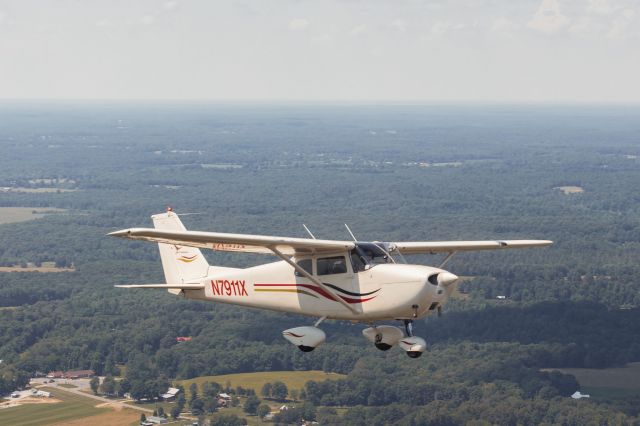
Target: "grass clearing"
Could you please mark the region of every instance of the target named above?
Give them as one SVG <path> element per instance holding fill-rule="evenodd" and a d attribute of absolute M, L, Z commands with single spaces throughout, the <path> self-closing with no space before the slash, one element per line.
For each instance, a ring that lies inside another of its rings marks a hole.
<path fill-rule="evenodd" d="M 66 383 L 62 383 L 57 385 L 60 387 L 69 388 L 77 388 L 78 386 L 71 384 Z"/>
<path fill-rule="evenodd" d="M 0 267 L 0 272 L 35 272 L 46 273 L 69 272 L 74 272 L 76 268 L 65 268 L 46 266 L 39 266 L 41 267 L 34 266 L 30 266 L 22 267 L 19 265 L 13 265 L 15 266 L 4 267 Z"/>
<path fill-rule="evenodd" d="M 584 192 L 584 188 L 577 186 L 558 186 L 560 187 L 555 187 L 552 189 L 561 191 L 566 195 L 582 193 Z"/>
<path fill-rule="evenodd" d="M 590 395 L 591 398 L 602 399 L 622 399 L 634 396 L 640 396 L 640 389 L 623 389 L 619 388 L 597 387 L 584 387 L 581 389 L 581 393 Z"/>
<path fill-rule="evenodd" d="M 54 397 L 63 402 L 52 404 L 27 404 L 15 407 L 0 410 L 0 424 L 16 426 L 25 426 L 48 425 L 58 423 L 67 422 L 73 420 L 96 415 L 111 411 L 109 408 L 96 408 L 94 400 L 70 393 L 57 388 L 45 387 L 41 389 L 52 393 Z"/>
<path fill-rule="evenodd" d="M 3 188 L 0 188 L 0 192 L 11 193 L 58 193 L 75 192 L 79 190 L 77 189 L 55 188 L 50 187 L 38 188 L 16 187 L 7 187 Z"/>
<path fill-rule="evenodd" d="M 17 207 L 0 207 L 0 224 L 4 224 L 22 222 L 41 218 L 51 214 L 58 214 L 66 212 L 66 209 L 50 208 Z"/>
<path fill-rule="evenodd" d="M 136 411 L 127 409 L 121 410 L 117 410 L 107 409 L 108 411 L 104 413 L 92 416 L 77 419 L 68 421 L 68 419 L 55 425 L 76 426 L 102 426 L 125 425 L 139 425 L 140 413 Z"/>
<path fill-rule="evenodd" d="M 636 394 L 640 394 L 640 362 L 628 363 L 625 367 L 599 369 L 577 368 L 545 369 L 544 371 L 548 371 L 557 370 L 565 374 L 570 374 L 575 376 L 582 389 L 581 392 L 589 394 L 594 397 L 621 397 Z"/>
<path fill-rule="evenodd" d="M 233 374 L 214 376 L 205 376 L 187 380 L 178 381 L 186 390 L 188 399 L 190 385 L 195 382 L 200 388 L 204 382 L 217 382 L 224 387 L 228 381 L 233 388 L 240 386 L 244 388 L 255 390 L 256 394 L 259 395 L 264 384 L 270 382 L 281 381 L 286 384 L 289 390 L 294 389 L 302 389 L 307 381 L 339 380 L 347 376 L 335 373 L 327 373 L 317 370 L 310 371 L 277 371 Z"/>

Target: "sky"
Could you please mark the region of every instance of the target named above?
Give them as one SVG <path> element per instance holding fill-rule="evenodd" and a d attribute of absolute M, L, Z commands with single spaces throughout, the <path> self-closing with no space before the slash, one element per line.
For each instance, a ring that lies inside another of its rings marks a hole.
<path fill-rule="evenodd" d="M 640 103 L 640 0 L 187 0 L 0 0 L 0 99 L 196 100 L 219 101 L 469 102 L 535 102 Z"/>

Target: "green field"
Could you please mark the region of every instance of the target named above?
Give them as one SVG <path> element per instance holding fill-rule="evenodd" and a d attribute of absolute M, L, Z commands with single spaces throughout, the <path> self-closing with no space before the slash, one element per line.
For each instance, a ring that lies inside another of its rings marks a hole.
<path fill-rule="evenodd" d="M 59 387 L 70 388 L 77 388 L 78 386 L 71 384 L 66 383 L 62 383 L 58 385 Z"/>
<path fill-rule="evenodd" d="M 322 371 L 313 370 L 311 371 L 273 371 L 267 372 L 243 373 L 214 376 L 205 376 L 177 382 L 182 384 L 187 392 L 191 383 L 197 383 L 199 387 L 205 382 L 217 382 L 224 387 L 228 381 L 233 388 L 240 386 L 244 388 L 254 389 L 259 396 L 263 385 L 269 382 L 281 381 L 286 384 L 289 389 L 302 389 L 307 381 L 338 380 L 347 376 L 335 373 L 326 373 Z"/>
<path fill-rule="evenodd" d="M 581 387 L 581 392 L 589 394 L 593 397 L 622 397 L 635 394 L 640 394 L 640 362 L 630 363 L 624 367 L 599 369 L 579 368 L 569 368 L 555 369 L 563 373 L 575 376 Z M 550 369 L 545 370 L 550 372 Z"/>
<path fill-rule="evenodd" d="M 20 426 L 43 425 L 52 424 L 79 418 L 91 416 L 112 410 L 108 408 L 95 408 L 96 401 L 63 391 L 59 389 L 51 388 L 41 388 L 52 393 L 54 398 L 63 401 L 59 403 L 25 404 L 18 407 L 4 409 L 0 410 L 0 424 L 5 425 Z"/>
<path fill-rule="evenodd" d="M 581 393 L 590 395 L 591 398 L 622 399 L 635 396 L 640 396 L 640 389 L 608 388 L 610 387 L 584 387 L 580 389 Z"/>
<path fill-rule="evenodd" d="M 66 211 L 64 209 L 48 208 L 17 207 L 16 207 L 0 207 L 0 224 L 14 223 L 32 220 L 41 218 L 48 214 L 58 214 Z"/>

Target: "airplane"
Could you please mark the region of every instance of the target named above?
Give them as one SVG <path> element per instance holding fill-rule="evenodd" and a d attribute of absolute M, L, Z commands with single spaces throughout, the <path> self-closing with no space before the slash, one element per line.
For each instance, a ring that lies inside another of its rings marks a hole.
<path fill-rule="evenodd" d="M 542 240 L 456 241 L 426 242 L 359 242 L 347 226 L 354 241 L 317 240 L 305 225 L 311 238 L 296 238 L 211 232 L 188 231 L 171 207 L 166 212 L 151 216 L 155 228 L 132 228 L 108 233 L 112 236 L 158 243 L 166 283 L 115 285 L 124 288 L 166 289 L 169 293 L 187 298 L 305 315 L 318 318 L 314 325 L 301 326 L 282 331 L 283 337 L 304 352 L 312 351 L 326 340 L 326 335 L 318 326 L 326 319 L 345 320 L 370 325 L 361 333 L 378 349 L 387 350 L 397 345 L 412 358 L 419 358 L 427 348 L 426 340 L 413 334 L 413 321 L 434 313 L 439 314 L 459 282 L 459 277 L 443 268 L 453 255 L 462 251 L 497 250 L 549 246 L 553 241 Z M 235 268 L 209 265 L 199 249 L 219 251 L 275 255 L 282 260 L 248 268 Z M 402 255 L 447 253 L 438 267 L 408 264 Z M 374 325 L 378 321 L 401 320 L 405 328 L 387 325 Z"/>

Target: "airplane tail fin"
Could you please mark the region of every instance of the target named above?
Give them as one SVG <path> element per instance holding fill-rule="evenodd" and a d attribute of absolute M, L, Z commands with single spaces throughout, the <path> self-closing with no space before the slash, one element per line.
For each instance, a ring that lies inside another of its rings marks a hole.
<path fill-rule="evenodd" d="M 165 277 L 166 283 L 174 285 L 190 283 L 207 276 L 209 269 L 209 265 L 201 252 L 198 248 L 161 243 L 158 243 L 159 249 Z M 180 219 L 170 208 L 166 213 L 159 214 L 151 216 L 155 227 L 157 229 L 177 231 L 182 231 L 186 230 Z M 179 294 L 181 290 L 176 288 L 167 288 L 168 292 L 175 294 Z"/>

